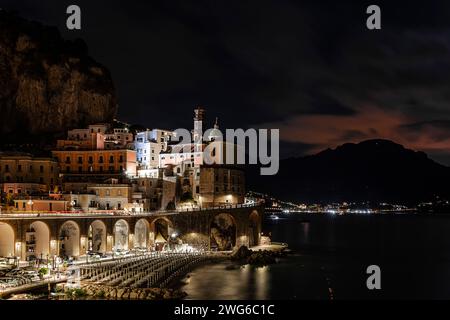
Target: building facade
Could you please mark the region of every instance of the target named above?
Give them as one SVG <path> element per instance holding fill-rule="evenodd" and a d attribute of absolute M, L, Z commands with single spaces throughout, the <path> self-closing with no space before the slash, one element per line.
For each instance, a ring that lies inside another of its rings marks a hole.
<path fill-rule="evenodd" d="M 136 152 L 133 150 L 122 149 L 118 150 L 56 150 L 52 152 L 59 165 L 62 174 L 67 175 L 90 175 L 94 174 L 107 175 L 125 175 L 130 177 L 136 175 Z"/>
<path fill-rule="evenodd" d="M 245 193 L 245 176 L 244 171 L 240 168 L 228 166 L 219 166 L 214 165 L 210 166 L 202 166 L 200 172 L 199 185 L 196 194 L 199 205 L 203 208 L 219 206 L 240 204 L 244 203 Z"/>
<path fill-rule="evenodd" d="M 134 145 L 137 155 L 137 162 L 139 170 L 143 170 L 154 169 L 159 167 L 159 156 L 162 151 L 166 151 L 168 144 L 171 140 L 174 135 L 172 131 L 156 129 L 139 132 L 136 135 Z"/>
<path fill-rule="evenodd" d="M 40 158 L 22 154 L 4 154 L 0 156 L 0 184 L 4 193 L 15 194 L 29 194 L 39 192 L 47 192 L 52 190 L 59 185 L 59 169 L 58 164 L 53 158 Z"/>

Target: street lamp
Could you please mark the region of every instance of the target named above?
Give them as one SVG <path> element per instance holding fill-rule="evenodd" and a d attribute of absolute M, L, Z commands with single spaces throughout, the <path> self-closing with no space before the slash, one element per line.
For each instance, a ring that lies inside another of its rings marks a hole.
<path fill-rule="evenodd" d="M 28 204 L 31 208 L 31 211 L 33 211 L 33 205 L 34 203 L 31 198 L 30 198 L 28 202 Z"/>

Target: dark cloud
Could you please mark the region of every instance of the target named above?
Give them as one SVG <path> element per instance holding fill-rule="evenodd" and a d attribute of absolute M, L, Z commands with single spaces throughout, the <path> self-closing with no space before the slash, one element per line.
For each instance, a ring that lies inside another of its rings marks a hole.
<path fill-rule="evenodd" d="M 339 137 L 338 141 L 347 141 L 356 139 L 361 140 L 363 140 L 367 138 L 368 137 L 364 132 L 357 130 L 347 130 Z"/>
<path fill-rule="evenodd" d="M 436 143 L 444 143 L 450 140 L 450 120 L 436 120 L 434 121 L 426 121 L 415 123 L 403 125 L 399 128 L 400 133 L 406 135 L 411 141 L 415 141 L 428 137 L 432 141 Z"/>
<path fill-rule="evenodd" d="M 81 37 L 86 40 L 91 54 L 111 70 L 119 96 L 121 119 L 149 126 L 173 128 L 190 126 L 193 105 L 205 105 L 211 125 L 216 115 L 220 118 L 221 127 L 279 126 L 284 128 L 285 154 L 308 152 L 340 142 L 368 137 L 387 137 L 415 148 L 422 148 L 431 141 L 433 154 L 446 154 L 450 144 L 445 137 L 446 129 L 430 125 L 450 117 L 450 1 L 376 1 L 382 10 L 382 30 L 370 31 L 365 28 L 367 1 L 134 1 L 76 1 L 82 8 L 83 28 L 79 33 L 65 30 L 65 9 L 72 1 L 37 1 L 6 0 L 1 6 L 19 11 L 23 16 L 57 26 L 67 38 Z M 415 131 L 407 126 L 412 123 L 428 123 Z"/>

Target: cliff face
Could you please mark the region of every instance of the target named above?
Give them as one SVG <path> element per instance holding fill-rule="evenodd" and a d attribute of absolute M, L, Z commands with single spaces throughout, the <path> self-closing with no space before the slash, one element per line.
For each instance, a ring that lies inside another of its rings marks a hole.
<path fill-rule="evenodd" d="M 0 10 L 0 132 L 7 136 L 22 135 L 26 133 L 40 134 L 61 133 L 67 129 L 97 122 L 111 122 L 117 111 L 115 91 L 109 71 L 88 56 L 86 46 L 82 40 L 70 41 L 63 40 L 56 28 L 47 27 L 35 22 L 31 22 Z"/>

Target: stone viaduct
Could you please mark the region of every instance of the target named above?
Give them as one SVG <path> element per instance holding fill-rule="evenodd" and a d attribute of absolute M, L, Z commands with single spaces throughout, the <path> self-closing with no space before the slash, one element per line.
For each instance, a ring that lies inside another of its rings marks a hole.
<path fill-rule="evenodd" d="M 127 215 L 115 212 L 103 213 L 33 213 L 29 214 L 15 213 L 0 213 L 0 257 L 19 257 L 21 261 L 32 260 L 37 258 L 48 259 L 56 256 L 63 257 L 76 257 L 86 255 L 87 252 L 100 253 L 126 251 L 135 248 L 150 250 L 159 250 L 178 245 L 178 248 L 212 250 L 229 250 L 242 245 L 253 246 L 259 244 L 264 207 L 260 205 L 248 206 L 244 204 L 232 207 L 228 207 L 182 212 L 155 212 Z"/>

